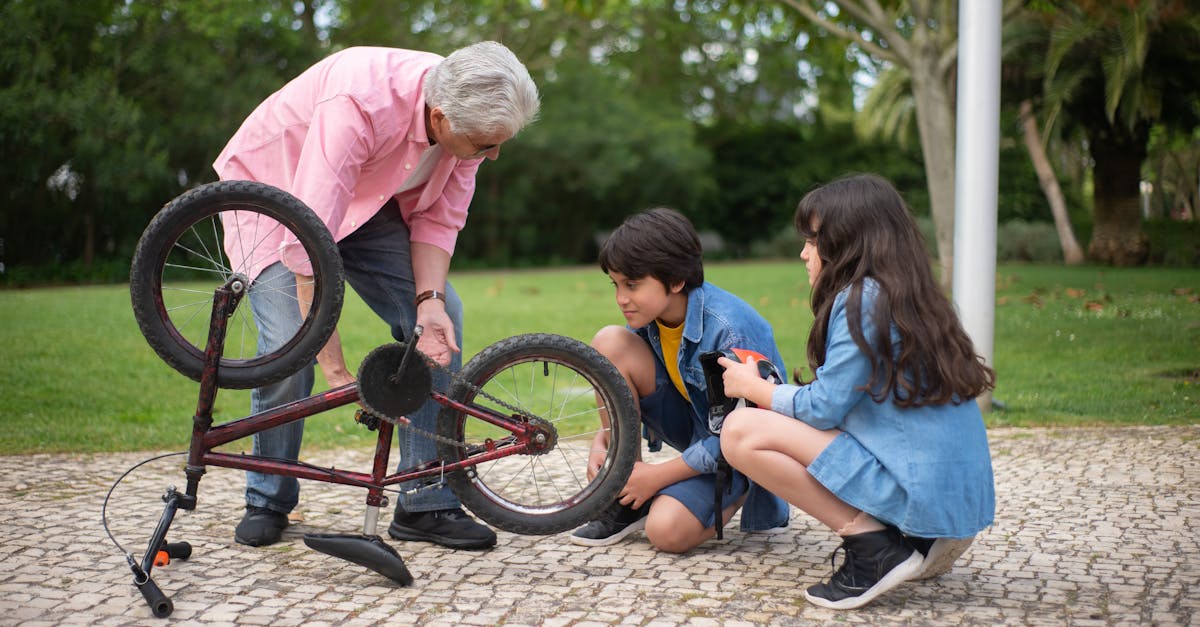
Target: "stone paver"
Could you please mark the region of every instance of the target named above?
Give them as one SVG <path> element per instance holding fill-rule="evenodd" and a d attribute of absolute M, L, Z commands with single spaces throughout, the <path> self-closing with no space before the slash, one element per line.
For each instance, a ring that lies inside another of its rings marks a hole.
<path fill-rule="evenodd" d="M 1200 426 L 1097 429 L 1001 429 L 990 431 L 998 494 L 998 518 L 950 573 L 936 580 L 909 583 L 864 609 L 838 613 L 808 605 L 800 594 L 804 586 L 827 576 L 835 537 L 796 509 L 786 533 L 746 535 L 730 525 L 725 538 L 682 556 L 657 553 L 638 535 L 612 548 L 592 549 L 570 545 L 565 535 L 534 537 L 501 532 L 498 547 L 486 552 L 455 552 L 429 544 L 393 542 L 417 580 L 404 589 L 368 570 L 307 549 L 300 538 L 304 532 L 361 532 L 365 491 L 305 481 L 300 499 L 304 522 L 292 527 L 281 544 L 256 550 L 233 543 L 232 528 L 241 515 L 242 472 L 212 467 L 201 483 L 197 510 L 178 514 L 169 539 L 190 541 L 194 556 L 153 571 L 176 607 L 169 621 L 191 624 L 354 625 L 389 624 L 454 625 L 704 625 L 819 624 L 1200 625 L 1200 440 Z M 132 584 L 130 570 L 101 527 L 101 506 L 114 479 L 148 454 L 42 455 L 0 457 L 0 624 L 158 624 Z M 108 509 L 109 528 L 126 549 L 139 556 L 161 512 L 160 496 L 171 483 L 183 488 L 182 457 L 170 457 L 142 465 L 114 490 Z M 365 470 L 368 451 L 326 452 L 309 461 Z"/>

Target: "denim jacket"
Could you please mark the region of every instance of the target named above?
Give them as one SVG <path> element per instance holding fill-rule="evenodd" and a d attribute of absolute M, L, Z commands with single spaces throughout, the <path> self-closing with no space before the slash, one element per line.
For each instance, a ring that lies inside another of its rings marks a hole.
<path fill-rule="evenodd" d="M 837 295 L 830 315 L 824 363 L 816 371 L 816 379 L 806 386 L 780 385 L 773 392 L 771 409 L 822 430 L 837 429 L 843 432 L 809 466 L 810 474 L 842 500 L 912 535 L 927 537 L 968 537 L 991 525 L 994 515 L 994 485 L 987 437 L 980 409 L 974 400 L 902 409 L 889 398 L 877 403 L 864 388 L 871 376 L 872 364 L 851 337 L 847 315 L 848 288 Z M 861 311 L 864 336 L 871 339 L 877 324 L 870 318 L 880 286 L 869 278 L 864 285 Z M 892 323 L 892 342 L 899 351 L 900 334 Z"/>
<path fill-rule="evenodd" d="M 783 361 L 775 342 L 772 327 L 754 308 L 736 296 L 710 283 L 706 282 L 688 293 L 688 306 L 678 355 L 680 375 L 687 390 L 692 409 L 692 442 L 682 452 L 683 462 L 702 475 L 716 472 L 720 446 L 719 437 L 709 434 L 707 426 L 708 405 L 705 379 L 699 356 L 705 352 L 735 348 L 749 349 L 765 355 L 781 372 L 785 372 Z M 783 499 L 752 483 L 742 509 L 741 528 L 747 531 L 764 530 L 787 525 L 788 505 Z M 657 359 L 665 362 L 657 324 L 652 324 L 633 330 L 649 343 Z"/>

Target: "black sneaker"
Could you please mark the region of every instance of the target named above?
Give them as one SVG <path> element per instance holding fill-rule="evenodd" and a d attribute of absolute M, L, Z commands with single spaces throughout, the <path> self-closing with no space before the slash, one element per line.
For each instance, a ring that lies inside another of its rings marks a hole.
<path fill-rule="evenodd" d="M 574 544 L 586 546 L 605 546 L 617 543 L 629 535 L 645 528 L 645 519 L 649 510 L 648 504 L 636 510 L 615 501 L 611 506 L 602 511 L 598 517 L 572 533 L 569 540 Z"/>
<path fill-rule="evenodd" d="M 831 554 L 831 565 L 839 549 L 845 553 L 844 562 L 828 581 L 811 586 L 805 592 L 806 599 L 816 605 L 832 609 L 853 609 L 865 605 L 877 597 L 907 580 L 920 568 L 923 559 L 919 551 L 915 550 L 894 527 L 890 527 L 884 530 L 845 536 L 842 545 Z"/>
<path fill-rule="evenodd" d="M 925 538 L 910 536 L 905 536 L 911 545 L 921 553 L 924 558 L 920 567 L 910 579 L 917 580 L 933 578 L 949 572 L 955 563 L 971 545 L 974 538 Z"/>
<path fill-rule="evenodd" d="M 393 539 L 404 540 L 426 541 L 457 549 L 482 549 L 494 546 L 497 539 L 495 532 L 471 518 L 460 508 L 433 511 L 409 513 L 398 507 L 395 516 L 387 531 Z"/>
<path fill-rule="evenodd" d="M 283 530 L 288 526 L 288 515 L 267 508 L 247 505 L 244 516 L 235 529 L 235 539 L 238 543 L 254 547 L 265 546 L 278 542 L 281 538 Z"/>

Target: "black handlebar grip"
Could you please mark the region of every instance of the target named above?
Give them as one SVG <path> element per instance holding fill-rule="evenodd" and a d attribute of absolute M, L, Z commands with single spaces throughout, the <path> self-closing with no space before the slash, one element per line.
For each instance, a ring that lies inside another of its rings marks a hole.
<path fill-rule="evenodd" d="M 160 618 L 167 618 L 173 611 L 173 605 L 171 601 L 148 576 L 143 583 L 135 583 L 135 584 L 145 599 L 155 617 Z"/>
<path fill-rule="evenodd" d="M 178 542 L 176 543 L 165 543 L 165 549 L 168 555 L 172 559 L 186 560 L 192 555 L 192 546 L 187 542 Z"/>

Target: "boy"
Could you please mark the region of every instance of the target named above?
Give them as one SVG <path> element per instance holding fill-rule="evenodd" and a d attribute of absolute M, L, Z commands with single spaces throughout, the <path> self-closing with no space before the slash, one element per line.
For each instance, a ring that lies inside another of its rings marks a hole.
<path fill-rule="evenodd" d="M 617 303 L 628 326 L 606 326 L 596 334 L 591 345 L 613 362 L 639 400 L 642 423 L 655 451 L 663 441 L 682 455 L 661 463 L 638 462 L 614 505 L 570 536 L 573 544 L 606 547 L 643 528 L 651 544 L 663 552 L 684 553 L 716 535 L 716 525 L 724 525 L 745 504 L 741 525 L 744 531 L 760 531 L 788 525 L 787 502 L 755 485 L 735 470 L 721 501 L 725 505 L 717 521 L 715 490 L 720 441 L 707 430 L 708 402 L 700 354 L 737 347 L 760 352 L 782 370 L 783 366 L 769 323 L 744 301 L 704 280 L 701 244 L 689 219 L 673 209 L 655 208 L 630 217 L 604 242 L 599 257 L 601 269 L 612 279 Z M 587 471 L 593 477 L 608 445 L 606 431 L 597 434 Z"/>

